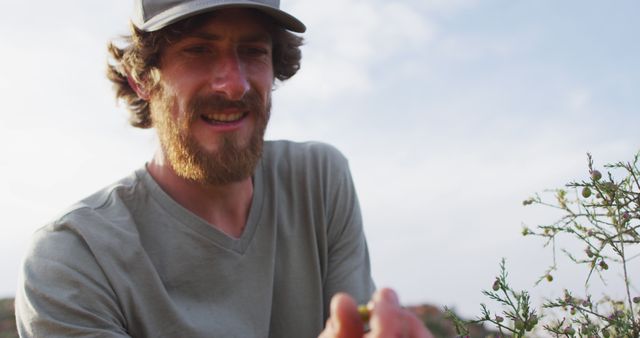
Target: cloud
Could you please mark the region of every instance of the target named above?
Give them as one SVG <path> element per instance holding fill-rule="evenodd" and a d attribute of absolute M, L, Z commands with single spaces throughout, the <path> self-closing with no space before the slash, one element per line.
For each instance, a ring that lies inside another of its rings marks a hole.
<path fill-rule="evenodd" d="M 420 49 L 432 38 L 435 29 L 428 19 L 416 12 L 411 4 L 393 2 L 389 3 L 382 3 L 351 0 L 327 0 L 321 4 L 305 1 L 293 1 L 288 4 L 292 12 L 308 26 L 308 32 L 305 36 L 306 42 L 304 49 L 303 68 L 297 77 L 304 79 L 297 82 L 290 96 L 293 100 L 306 101 L 310 99 L 314 101 L 333 99 L 337 97 L 363 93 L 370 90 L 372 81 L 371 68 L 411 49 Z"/>

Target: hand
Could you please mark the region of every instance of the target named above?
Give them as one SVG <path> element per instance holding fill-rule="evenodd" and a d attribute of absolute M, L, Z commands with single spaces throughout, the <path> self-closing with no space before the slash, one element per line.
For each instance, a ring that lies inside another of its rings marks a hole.
<path fill-rule="evenodd" d="M 343 293 L 336 294 L 331 301 L 330 317 L 327 321 L 325 329 L 318 338 L 434 338 L 417 317 L 407 310 L 402 308 L 394 291 L 390 289 L 381 289 L 375 293 L 367 306 L 371 312 L 369 323 L 370 331 L 365 334 L 362 320 L 357 310 L 357 305 L 353 298 Z"/>

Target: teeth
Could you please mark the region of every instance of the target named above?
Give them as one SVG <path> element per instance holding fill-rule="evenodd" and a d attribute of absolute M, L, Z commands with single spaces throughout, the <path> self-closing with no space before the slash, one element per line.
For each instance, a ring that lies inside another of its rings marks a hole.
<path fill-rule="evenodd" d="M 238 120 L 242 118 L 243 117 L 243 113 L 237 113 L 233 114 L 212 114 L 204 115 L 205 119 L 218 122 L 233 122 Z"/>

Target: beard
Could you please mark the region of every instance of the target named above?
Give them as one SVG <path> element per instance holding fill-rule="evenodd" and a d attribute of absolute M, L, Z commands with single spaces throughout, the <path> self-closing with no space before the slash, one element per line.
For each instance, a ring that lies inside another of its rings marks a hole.
<path fill-rule="evenodd" d="M 150 104 L 153 124 L 157 131 L 163 152 L 175 173 L 181 178 L 201 184 L 218 186 L 240 181 L 249 177 L 254 173 L 257 164 L 262 154 L 264 135 L 270 114 L 271 104 L 271 95 L 267 97 L 266 102 L 253 90 L 249 91 L 240 101 L 231 101 L 219 95 L 197 96 L 187 102 L 187 108 L 184 114 L 180 114 L 176 119 L 172 118 L 172 112 L 178 101 L 175 95 L 169 94 L 160 86 Z M 202 114 L 212 113 L 227 108 L 237 108 L 255 115 L 255 125 L 248 140 L 239 140 L 236 133 L 221 133 L 217 151 L 208 151 L 198 142 L 191 131 L 194 123 L 201 118 Z"/>

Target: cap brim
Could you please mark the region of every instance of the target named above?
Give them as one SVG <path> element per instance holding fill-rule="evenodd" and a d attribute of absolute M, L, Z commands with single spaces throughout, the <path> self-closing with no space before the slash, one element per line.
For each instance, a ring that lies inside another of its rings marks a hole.
<path fill-rule="evenodd" d="M 267 5 L 263 5 L 255 2 L 238 0 L 220 4 L 220 0 L 214 0 L 210 1 L 200 1 L 195 4 L 188 2 L 173 7 L 156 15 L 148 21 L 141 24 L 136 22 L 136 26 L 141 30 L 149 32 L 159 30 L 171 24 L 190 17 L 203 13 L 219 9 L 228 8 L 253 8 L 261 11 L 269 16 L 285 28 L 293 32 L 302 33 L 306 31 L 306 27 L 301 21 L 285 12 Z"/>

